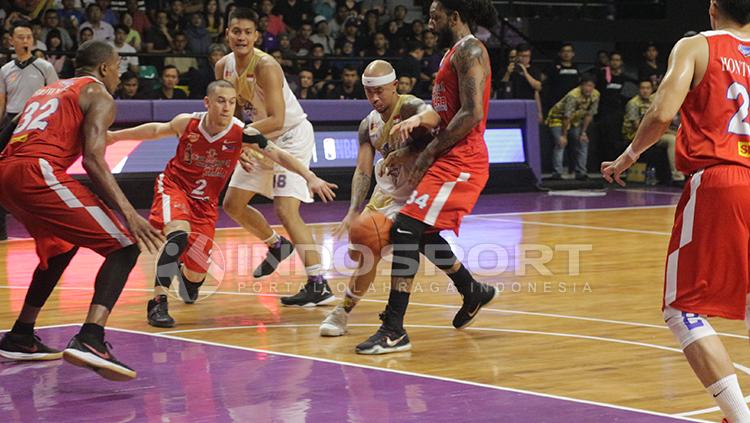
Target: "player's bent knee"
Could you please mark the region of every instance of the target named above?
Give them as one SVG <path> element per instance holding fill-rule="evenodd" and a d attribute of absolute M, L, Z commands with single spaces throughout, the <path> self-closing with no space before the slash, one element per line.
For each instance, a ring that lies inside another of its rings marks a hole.
<path fill-rule="evenodd" d="M 187 232 L 180 230 L 168 233 L 167 236 L 167 241 L 159 260 L 161 262 L 165 260 L 176 261 L 186 249 L 188 244 L 189 236 Z"/>
<path fill-rule="evenodd" d="M 399 214 L 396 218 L 390 231 L 390 235 L 393 248 L 393 253 L 392 276 L 405 277 L 414 277 L 419 267 L 419 244 L 427 225 L 413 218 Z"/>
<path fill-rule="evenodd" d="M 184 220 L 174 220 L 165 225 L 163 232 L 169 237 L 169 235 L 175 232 L 180 231 L 187 233 L 191 232 L 191 227 L 189 222 Z"/>
<path fill-rule="evenodd" d="M 189 281 L 194 282 L 200 282 L 205 280 L 207 273 L 198 271 L 194 271 L 184 266 L 183 265 L 182 272 L 183 276 Z"/>
<path fill-rule="evenodd" d="M 680 344 L 683 350 L 691 344 L 705 337 L 716 335 L 715 331 L 705 317 L 698 314 L 683 312 L 672 307 L 666 306 L 663 313 L 664 319 L 670 329 Z"/>

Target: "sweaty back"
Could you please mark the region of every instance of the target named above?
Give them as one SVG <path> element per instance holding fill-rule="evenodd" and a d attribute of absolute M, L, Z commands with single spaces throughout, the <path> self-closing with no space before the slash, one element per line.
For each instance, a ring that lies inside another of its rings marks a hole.
<path fill-rule="evenodd" d="M 2 159 L 25 158 L 43 158 L 56 168 L 66 169 L 73 164 L 82 153 L 83 139 L 82 129 L 84 117 L 79 104 L 79 96 L 82 89 L 90 83 L 100 83 L 96 78 L 87 76 L 76 78 L 61 80 L 38 90 L 27 101 L 21 114 L 16 128 L 7 148 L 2 153 Z"/>
<path fill-rule="evenodd" d="M 681 108 L 681 126 L 677 136 L 676 157 L 676 166 L 682 172 L 688 174 L 717 164 L 728 163 L 750 167 L 750 124 L 748 120 L 750 104 L 750 39 L 742 39 L 726 31 L 709 31 L 700 34 L 706 38 L 709 48 L 708 63 L 704 77 L 699 84 L 690 91 Z"/>

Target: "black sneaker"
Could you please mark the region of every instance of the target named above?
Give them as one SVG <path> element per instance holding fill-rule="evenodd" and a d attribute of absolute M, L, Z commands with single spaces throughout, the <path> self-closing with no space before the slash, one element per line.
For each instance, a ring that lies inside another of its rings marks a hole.
<path fill-rule="evenodd" d="M 168 328 L 174 327 L 175 323 L 174 319 L 168 314 L 168 304 L 166 295 L 158 295 L 156 298 L 149 300 L 147 308 L 147 318 L 150 325 L 155 327 Z"/>
<path fill-rule="evenodd" d="M 583 173 L 577 173 L 575 177 L 576 180 L 579 181 L 587 181 L 589 180 L 589 176 L 587 174 Z"/>
<path fill-rule="evenodd" d="M 199 294 L 199 290 L 203 283 L 203 282 L 196 283 L 187 281 L 182 277 L 180 277 L 178 283 L 178 292 L 180 297 L 184 302 L 186 304 L 194 304 L 197 299 Z"/>
<path fill-rule="evenodd" d="M 554 172 L 556 173 L 552 173 L 550 176 L 543 178 L 543 180 L 550 181 L 559 181 L 563 180 L 563 178 L 561 174 Z"/>
<path fill-rule="evenodd" d="M 359 354 L 372 355 L 386 354 L 398 352 L 402 352 L 411 350 L 411 346 L 409 338 L 406 332 L 403 328 L 397 330 L 387 323 L 387 311 L 380 313 L 380 319 L 384 322 L 376 333 L 365 341 L 356 346 L 355 352 Z"/>
<path fill-rule="evenodd" d="M 280 235 L 278 245 L 274 247 L 269 247 L 268 254 L 261 264 L 254 270 L 253 275 L 254 278 L 263 278 L 273 273 L 281 262 L 290 256 L 294 251 L 294 245 L 287 239 Z"/>
<path fill-rule="evenodd" d="M 54 360 L 62 358 L 62 351 L 53 349 L 43 344 L 38 336 L 34 335 L 19 334 L 6 332 L 0 341 L 0 356 L 13 360 L 26 360 L 30 361 L 41 360 Z"/>
<path fill-rule="evenodd" d="M 63 358 L 68 362 L 74 365 L 90 369 L 106 379 L 114 381 L 128 381 L 136 378 L 136 372 L 124 364 L 116 360 L 109 350 L 113 347 L 107 342 L 101 342 L 91 337 L 79 334 L 77 334 L 71 340 L 66 348 L 63 352 Z"/>
<path fill-rule="evenodd" d="M 281 297 L 281 304 L 288 306 L 311 307 L 328 304 L 334 302 L 336 299 L 325 279 L 322 279 L 320 282 L 308 280 L 305 286 L 295 295 L 286 297 Z"/>
<path fill-rule="evenodd" d="M 497 292 L 495 288 L 489 285 L 475 282 L 471 286 L 470 292 L 463 294 L 463 305 L 456 314 L 453 320 L 453 326 L 458 329 L 465 328 L 471 324 L 481 308 L 489 304 L 495 299 Z"/>

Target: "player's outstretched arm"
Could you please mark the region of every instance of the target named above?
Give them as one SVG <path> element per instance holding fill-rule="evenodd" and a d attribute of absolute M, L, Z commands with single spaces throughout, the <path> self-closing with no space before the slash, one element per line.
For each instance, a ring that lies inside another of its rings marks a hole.
<path fill-rule="evenodd" d="M 84 87 L 79 98 L 81 109 L 84 115 L 83 130 L 84 139 L 82 164 L 96 189 L 106 202 L 114 206 L 124 217 L 141 250 L 147 250 L 152 253 L 156 253 L 164 239 L 161 233 L 150 225 L 147 221 L 138 214 L 125 196 L 116 182 L 105 160 L 106 141 L 107 129 L 113 123 L 115 115 L 115 104 L 112 98 L 101 84 L 91 84 Z"/>
<path fill-rule="evenodd" d="M 345 233 L 347 233 L 353 221 L 360 213 L 365 204 L 366 199 L 370 189 L 373 169 L 373 163 L 375 155 L 375 150 L 369 140 L 367 119 L 364 119 L 360 124 L 358 131 L 359 148 L 357 159 L 357 163 L 354 174 L 352 178 L 350 206 L 346 215 L 339 226 L 334 231 L 334 236 L 340 238 Z"/>
<path fill-rule="evenodd" d="M 412 116 L 407 119 L 393 126 L 390 132 L 391 140 L 394 140 L 396 144 L 401 144 L 407 140 L 414 129 L 418 127 L 423 127 L 431 130 L 437 127 L 441 123 L 441 118 L 433 108 L 420 99 L 414 98 L 401 106 L 401 116 Z"/>
<path fill-rule="evenodd" d="M 179 137 L 184 131 L 191 117 L 191 114 L 179 114 L 169 122 L 156 122 L 143 124 L 135 127 L 114 131 L 108 131 L 107 136 L 107 143 L 108 145 L 121 140 L 157 140 L 169 136 L 176 135 Z"/>
<path fill-rule="evenodd" d="M 694 82 L 698 66 L 705 67 L 708 56 L 708 42 L 701 34 L 688 38 L 684 38 L 677 43 L 670 54 L 668 69 L 651 106 L 644 116 L 633 140 L 624 153 L 619 156 L 614 162 L 602 162 L 601 167 L 601 172 L 605 180 L 611 183 L 613 180 L 623 186 L 625 185 L 620 176 L 626 170 L 635 163 L 641 154 L 657 142 L 667 129 L 682 105 Z"/>

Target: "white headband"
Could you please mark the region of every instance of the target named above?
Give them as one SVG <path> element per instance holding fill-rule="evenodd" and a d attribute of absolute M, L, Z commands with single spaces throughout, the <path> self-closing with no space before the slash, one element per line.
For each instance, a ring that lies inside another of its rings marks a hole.
<path fill-rule="evenodd" d="M 363 86 L 368 87 L 376 87 L 388 84 L 396 80 L 396 74 L 393 69 L 389 74 L 377 77 L 368 77 L 363 74 L 362 77 L 362 82 Z"/>

